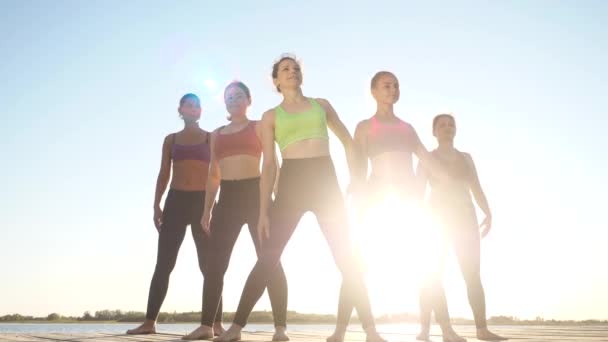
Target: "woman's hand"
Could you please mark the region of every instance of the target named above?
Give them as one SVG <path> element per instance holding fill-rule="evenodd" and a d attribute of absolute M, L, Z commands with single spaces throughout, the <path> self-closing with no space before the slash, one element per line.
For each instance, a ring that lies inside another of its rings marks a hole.
<path fill-rule="evenodd" d="M 480 228 L 482 228 L 481 235 L 482 239 L 483 238 L 490 232 L 492 225 L 492 216 L 488 214 L 480 225 Z"/>
<path fill-rule="evenodd" d="M 257 234 L 258 240 L 262 245 L 263 240 L 268 239 L 270 236 L 270 228 L 269 219 L 267 214 L 263 214 L 265 215 L 260 215 L 257 226 Z"/>
<path fill-rule="evenodd" d="M 211 216 L 210 212 L 205 212 L 202 217 L 200 222 L 202 227 L 203 233 L 207 236 L 211 235 L 210 234 L 210 222 Z"/>
<path fill-rule="evenodd" d="M 154 224 L 158 232 L 162 231 L 161 230 L 162 223 L 163 213 L 160 207 L 161 206 L 155 206 L 154 209 L 154 214 L 153 218 Z"/>

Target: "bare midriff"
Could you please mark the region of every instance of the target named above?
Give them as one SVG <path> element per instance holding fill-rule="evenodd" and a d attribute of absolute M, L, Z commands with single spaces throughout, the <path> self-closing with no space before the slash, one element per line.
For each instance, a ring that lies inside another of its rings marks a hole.
<path fill-rule="evenodd" d="M 182 160 L 180 161 L 173 161 L 172 172 L 171 188 L 176 190 L 187 191 L 205 191 L 209 166 L 208 162 L 196 160 Z"/>
<path fill-rule="evenodd" d="M 299 159 L 321 157 L 325 157 L 330 155 L 329 148 L 329 143 L 328 139 L 324 138 L 313 138 L 299 141 L 292 143 L 286 147 L 281 151 L 281 155 L 282 159 Z"/>
<path fill-rule="evenodd" d="M 224 180 L 236 180 L 260 177 L 260 160 L 256 157 L 250 155 L 246 155 L 236 155 L 223 158 L 219 162 L 221 177 Z"/>
<path fill-rule="evenodd" d="M 408 152 L 394 151 L 381 153 L 371 159 L 371 175 L 374 177 L 378 177 L 383 179 L 398 180 L 408 183 L 413 182 L 414 178 L 414 175 L 412 159 L 412 154 Z"/>

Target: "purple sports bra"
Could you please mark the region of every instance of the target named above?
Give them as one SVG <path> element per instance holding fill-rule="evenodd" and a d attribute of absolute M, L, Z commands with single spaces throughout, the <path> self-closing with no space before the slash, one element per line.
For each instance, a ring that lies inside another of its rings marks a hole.
<path fill-rule="evenodd" d="M 205 141 L 199 144 L 189 145 L 184 145 L 175 143 L 175 138 L 176 134 L 173 134 L 173 142 L 171 150 L 171 157 L 173 161 L 192 160 L 196 160 L 209 163 L 210 161 L 210 146 L 208 141 L 209 137 L 208 133 L 205 139 Z"/>

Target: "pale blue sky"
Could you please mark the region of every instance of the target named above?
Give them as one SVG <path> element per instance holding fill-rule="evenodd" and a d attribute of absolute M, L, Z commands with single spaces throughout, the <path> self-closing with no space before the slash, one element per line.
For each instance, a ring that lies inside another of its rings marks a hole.
<path fill-rule="evenodd" d="M 3 166 L 0 170 L 3 194 L 0 198 L 2 223 L 0 302 L 0 315 L 11 313 L 45 315 L 51 312 L 79 315 L 86 310 L 116 309 L 144 311 L 156 253 L 156 233 L 152 223 L 152 204 L 163 136 L 181 128 L 176 109 L 180 96 L 190 91 L 200 95 L 203 105 L 202 127 L 210 130 L 224 123 L 225 113 L 220 95 L 225 84 L 238 77 L 250 86 L 253 97 L 251 119 L 281 101 L 270 81 L 270 66 L 281 53 L 294 52 L 303 62 L 305 95 L 328 98 L 351 131 L 359 120 L 371 116 L 375 108 L 369 92 L 369 80 L 377 70 L 392 70 L 401 80 L 402 97 L 396 108 L 401 117 L 412 123 L 429 149 L 435 145 L 430 132 L 431 118 L 440 111 L 454 111 L 459 127 L 457 146 L 473 155 L 494 213 L 495 228 L 483 246 L 483 273 L 490 315 L 567 319 L 608 318 L 608 275 L 604 269 L 608 231 L 603 205 L 608 188 L 604 175 L 608 172 L 605 97 L 608 90 L 608 30 L 603 22 L 608 15 L 608 4 L 602 1 L 421 2 L 352 2 L 329 5 L 321 1 L 255 2 L 48 1 L 1 1 L 0 6 L 0 80 L 0 105 Z M 290 309 L 307 312 L 336 312 L 338 276 L 316 226 L 306 217 L 284 257 L 290 288 Z M 200 311 L 201 277 L 197 269 L 193 243 L 187 235 L 162 311 Z M 233 311 L 255 256 L 245 228 L 238 242 L 226 280 L 226 310 Z M 416 311 L 414 286 L 408 293 L 388 293 L 369 279 L 375 313 Z M 455 263 L 448 266 L 448 295 L 453 316 L 471 317 Z M 346 186 L 345 159 L 335 138 L 331 138 L 335 162 Z M 327 272 L 327 281 L 310 282 Z M 266 298 L 255 308 L 269 309 Z M 408 261 L 399 266 L 407 274 Z"/>

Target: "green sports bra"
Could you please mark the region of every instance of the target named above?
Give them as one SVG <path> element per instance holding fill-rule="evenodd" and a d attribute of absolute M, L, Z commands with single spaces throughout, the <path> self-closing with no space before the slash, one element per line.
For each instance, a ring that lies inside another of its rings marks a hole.
<path fill-rule="evenodd" d="M 291 144 L 303 140 L 317 138 L 321 138 L 328 139 L 327 122 L 326 113 L 316 100 L 309 98 L 312 108 L 304 112 L 294 114 L 286 112 L 280 105 L 275 108 L 275 138 L 281 151 Z"/>

